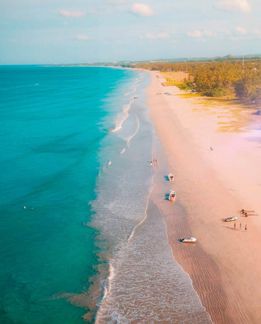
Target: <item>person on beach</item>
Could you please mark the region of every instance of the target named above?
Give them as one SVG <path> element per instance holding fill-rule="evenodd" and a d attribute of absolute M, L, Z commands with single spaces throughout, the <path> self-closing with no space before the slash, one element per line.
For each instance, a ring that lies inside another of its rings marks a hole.
<path fill-rule="evenodd" d="M 248 216 L 248 214 L 246 210 L 245 209 L 241 209 L 240 212 L 240 213 L 246 217 Z"/>
<path fill-rule="evenodd" d="M 154 160 L 149 161 L 150 165 L 154 167 L 158 166 L 158 162 L 157 159 L 152 159 Z"/>
<path fill-rule="evenodd" d="M 248 213 L 253 213 L 256 211 L 252 210 L 248 210 L 242 209 L 240 211 L 241 214 L 246 215 Z"/>
<path fill-rule="evenodd" d="M 242 224 L 240 222 L 240 229 L 241 231 Z"/>
<path fill-rule="evenodd" d="M 234 229 L 236 229 L 236 223 L 234 223 Z"/>
<path fill-rule="evenodd" d="M 247 223 L 245 226 L 245 231 L 247 231 Z"/>

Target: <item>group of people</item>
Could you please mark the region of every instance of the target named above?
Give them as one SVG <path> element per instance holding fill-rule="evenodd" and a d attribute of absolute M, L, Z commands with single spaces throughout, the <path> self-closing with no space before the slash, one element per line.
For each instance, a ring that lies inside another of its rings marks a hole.
<path fill-rule="evenodd" d="M 234 229 L 238 228 L 237 227 L 237 223 L 235 221 L 234 223 Z M 242 225 L 240 222 L 239 227 L 240 231 L 242 229 Z M 247 231 L 247 224 L 245 224 L 244 230 Z"/>
<path fill-rule="evenodd" d="M 247 217 L 252 213 L 253 215 L 254 211 L 253 210 L 249 210 L 241 209 L 240 212 L 240 214 L 245 215 L 243 216 Z"/>
<path fill-rule="evenodd" d="M 248 217 L 249 215 L 253 215 L 254 211 L 255 210 L 251 210 L 241 209 L 240 212 L 241 215 L 245 217 Z M 246 223 L 243 230 L 247 231 L 248 227 Z M 234 229 L 238 228 L 237 227 L 237 223 L 235 221 L 234 223 Z M 241 231 L 242 227 L 242 225 L 240 222 L 239 224 L 239 228 Z"/>

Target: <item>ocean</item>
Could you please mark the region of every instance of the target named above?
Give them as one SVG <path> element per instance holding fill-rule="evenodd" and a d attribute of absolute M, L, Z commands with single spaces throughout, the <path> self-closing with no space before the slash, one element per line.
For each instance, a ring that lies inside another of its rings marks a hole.
<path fill-rule="evenodd" d="M 99 249 L 95 242 L 97 230 L 88 225 L 93 215 L 90 202 L 95 199 L 95 189 L 97 177 L 101 167 L 99 154 L 102 140 L 106 137 L 125 101 L 129 102 L 128 94 L 122 98 L 121 92 L 130 85 L 136 74 L 127 70 L 103 68 L 24 66 L 1 66 L 0 71 L 0 130 L 1 144 L 0 167 L 1 172 L 0 197 L 0 261 L 0 323 L 82 323 L 81 317 L 86 310 L 72 305 L 59 295 L 66 293 L 79 293 L 88 290 L 88 281 L 97 271 L 96 267 L 99 262 L 97 254 Z"/>
<path fill-rule="evenodd" d="M 167 241 L 165 225 L 160 213 L 149 199 L 155 175 L 150 163 L 154 156 L 157 140 L 149 118 L 145 91 L 149 82 L 149 74 L 139 71 L 102 67 L 5 66 L 0 68 L 0 132 L 2 148 L 0 158 L 1 179 L 0 214 L 0 323 L 50 323 L 82 323 L 86 321 L 100 323 L 119 323 L 164 321 L 174 323 L 189 323 L 195 319 L 202 323 L 209 323 L 209 318 L 192 286 L 191 280 L 174 259 Z"/>

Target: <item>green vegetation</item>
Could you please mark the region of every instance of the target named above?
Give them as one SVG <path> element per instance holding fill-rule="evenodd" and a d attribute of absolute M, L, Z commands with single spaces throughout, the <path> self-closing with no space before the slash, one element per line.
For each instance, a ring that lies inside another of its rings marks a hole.
<path fill-rule="evenodd" d="M 166 81 L 165 85 L 175 85 L 183 89 L 189 89 L 194 92 L 197 92 L 203 95 L 211 97 L 227 97 L 231 98 L 236 97 L 244 101 L 261 102 L 261 60 L 257 59 L 245 60 L 247 61 L 226 59 L 222 61 L 188 62 L 179 62 L 175 63 L 165 62 L 141 63 L 134 65 L 136 67 L 166 72 Z M 181 80 L 175 80 L 175 73 L 182 72 L 187 76 Z M 171 73 L 173 73 L 173 78 L 170 77 Z"/>

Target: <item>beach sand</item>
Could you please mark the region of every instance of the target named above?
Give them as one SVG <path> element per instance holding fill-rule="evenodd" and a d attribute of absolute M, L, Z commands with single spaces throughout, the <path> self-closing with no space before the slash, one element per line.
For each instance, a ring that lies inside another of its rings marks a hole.
<path fill-rule="evenodd" d="M 175 180 L 172 185 L 163 178 L 166 171 L 159 166 L 151 199 L 165 217 L 169 242 L 174 256 L 189 275 L 201 300 L 215 323 L 261 323 L 261 255 L 260 250 L 261 236 L 261 149 L 260 123 L 261 117 L 254 114 L 254 110 L 244 108 L 237 105 L 229 105 L 207 101 L 202 102 L 200 98 L 191 98 L 175 87 L 162 87 L 163 77 L 157 72 L 151 72 L 151 82 L 148 92 L 150 114 L 164 153 L 167 159 L 169 171 L 174 174 Z M 168 203 L 163 197 L 170 187 L 177 191 L 177 200 L 175 204 Z M 198 243 L 192 246 L 179 243 L 178 239 L 187 235 L 193 235 L 198 239 Z M 240 217 L 239 212 L 241 208 L 254 210 L 259 216 Z M 223 223 L 223 218 L 234 215 L 239 217 L 234 230 L 234 223 Z M 160 163 L 160 152 L 156 152 L 157 157 Z"/>

